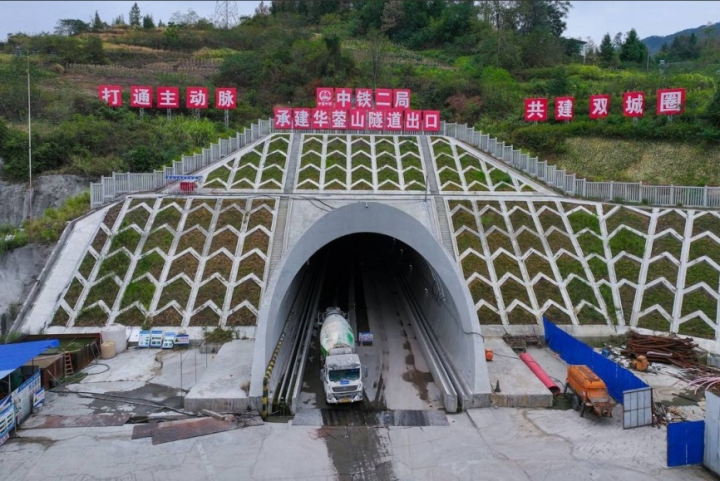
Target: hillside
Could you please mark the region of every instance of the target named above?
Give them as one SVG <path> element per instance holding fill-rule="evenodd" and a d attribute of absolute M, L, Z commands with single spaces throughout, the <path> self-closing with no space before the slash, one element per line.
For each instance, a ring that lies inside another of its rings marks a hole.
<path fill-rule="evenodd" d="M 675 38 L 681 36 L 690 36 L 694 33 L 698 39 L 705 38 L 709 32 L 711 37 L 716 37 L 720 36 L 720 22 L 717 23 L 699 26 L 700 27 L 686 29 L 666 36 L 650 36 L 641 40 L 648 48 L 651 54 L 655 54 L 659 52 L 663 44 L 670 45 Z"/>

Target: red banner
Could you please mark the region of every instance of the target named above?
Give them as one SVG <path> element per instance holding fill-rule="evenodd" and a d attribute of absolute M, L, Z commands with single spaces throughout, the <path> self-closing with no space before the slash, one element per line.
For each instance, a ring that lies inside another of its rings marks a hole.
<path fill-rule="evenodd" d="M 610 103 L 610 95 L 590 95 L 590 104 L 589 115 L 590 119 L 596 119 L 605 118 L 609 115 Z"/>
<path fill-rule="evenodd" d="M 334 98 L 334 89 L 327 87 L 317 87 L 316 90 L 316 107 L 332 107 Z"/>
<path fill-rule="evenodd" d="M 334 107 L 342 109 L 348 109 L 352 107 L 352 88 L 335 88 L 335 98 Z"/>
<path fill-rule="evenodd" d="M 186 92 L 186 107 L 190 109 L 204 109 L 208 108 L 209 102 L 208 93 L 208 89 L 205 87 L 187 87 Z"/>
<path fill-rule="evenodd" d="M 685 88 L 677 88 L 675 89 L 661 89 L 657 91 L 656 115 L 674 115 L 681 114 L 684 110 L 686 90 Z"/>
<path fill-rule="evenodd" d="M 368 123 L 367 128 L 370 130 L 383 130 L 385 125 L 385 109 L 376 109 L 368 111 Z"/>
<path fill-rule="evenodd" d="M 356 89 L 356 100 L 355 105 L 356 109 L 373 109 L 373 93 L 372 89 Z"/>
<path fill-rule="evenodd" d="M 311 125 L 312 129 L 324 130 L 330 128 L 330 117 L 328 109 L 317 108 L 313 110 L 311 116 Z"/>
<path fill-rule="evenodd" d="M 103 101 L 109 106 L 114 107 L 118 107 L 122 106 L 122 87 L 117 85 L 98 85 L 98 98 Z"/>
<path fill-rule="evenodd" d="M 387 110 L 385 114 L 385 129 L 393 131 L 399 131 L 403 129 L 403 110 Z"/>
<path fill-rule="evenodd" d="M 180 108 L 180 96 L 178 87 L 172 87 L 162 86 L 157 88 L 157 100 L 156 98 L 158 108 Z"/>
<path fill-rule="evenodd" d="M 153 108 L 153 88 L 150 86 L 130 86 L 130 106 L 138 108 Z"/>
<path fill-rule="evenodd" d="M 644 114 L 644 92 L 627 92 L 623 94 L 623 115 L 627 117 L 642 117 Z"/>
<path fill-rule="evenodd" d="M 574 115 L 574 97 L 559 97 L 555 99 L 555 121 L 569 121 L 573 119 Z"/>
<path fill-rule="evenodd" d="M 406 110 L 410 109 L 410 105 L 411 89 L 393 89 L 393 109 L 399 109 Z"/>
<path fill-rule="evenodd" d="M 217 109 L 235 109 L 237 105 L 237 92 L 236 88 L 217 88 L 215 96 L 215 105 Z"/>
<path fill-rule="evenodd" d="M 436 132 L 440 131 L 440 111 L 433 111 L 423 110 L 423 131 Z"/>
<path fill-rule="evenodd" d="M 330 114 L 331 129 L 344 130 L 348 128 L 348 114 L 347 110 L 337 109 L 331 109 Z"/>
<path fill-rule="evenodd" d="M 524 114 L 525 120 L 529 122 L 543 122 L 548 120 L 548 98 L 529 98 L 525 99 Z"/>
<path fill-rule="evenodd" d="M 351 109 L 349 112 L 349 129 L 356 130 L 365 130 L 367 127 L 367 110 L 363 109 Z"/>
<path fill-rule="evenodd" d="M 420 131 L 422 126 L 422 111 L 416 110 L 406 110 L 405 113 L 405 122 L 404 129 L 407 131 Z"/>
<path fill-rule="evenodd" d="M 277 129 L 290 129 L 293 127 L 292 116 L 292 108 L 275 107 L 274 110 L 274 127 Z"/>
<path fill-rule="evenodd" d="M 311 125 L 311 117 L 313 109 L 305 108 L 294 108 L 293 111 L 293 124 L 295 129 L 310 129 Z"/>
<path fill-rule="evenodd" d="M 375 89 L 375 109 L 388 109 L 392 108 L 392 99 L 393 93 L 392 89 Z"/>

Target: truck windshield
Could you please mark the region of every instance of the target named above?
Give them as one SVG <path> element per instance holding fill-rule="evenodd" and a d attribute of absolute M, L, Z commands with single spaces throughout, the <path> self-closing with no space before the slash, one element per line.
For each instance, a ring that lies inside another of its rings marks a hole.
<path fill-rule="evenodd" d="M 353 368 L 355 369 L 333 370 L 329 371 L 328 375 L 331 382 L 352 381 L 360 379 L 360 368 Z"/>

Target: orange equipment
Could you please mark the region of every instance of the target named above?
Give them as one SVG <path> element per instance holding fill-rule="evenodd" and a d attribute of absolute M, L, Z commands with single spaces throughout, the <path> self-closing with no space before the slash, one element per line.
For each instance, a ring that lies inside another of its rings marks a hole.
<path fill-rule="evenodd" d="M 606 386 L 602 380 L 587 366 L 583 365 L 572 365 L 568 368 L 565 392 L 569 389 L 572 391 L 572 405 L 574 410 L 579 410 L 582 418 L 586 408 L 590 408 L 600 417 L 612 417 L 612 410 L 616 403 L 610 396 Z"/>
<path fill-rule="evenodd" d="M 649 363 L 645 355 L 639 355 L 635 359 L 631 361 L 631 367 L 637 371 L 644 372 L 648 370 Z"/>
<path fill-rule="evenodd" d="M 492 361 L 494 356 L 494 353 L 492 349 L 485 349 L 485 357 L 486 361 Z"/>

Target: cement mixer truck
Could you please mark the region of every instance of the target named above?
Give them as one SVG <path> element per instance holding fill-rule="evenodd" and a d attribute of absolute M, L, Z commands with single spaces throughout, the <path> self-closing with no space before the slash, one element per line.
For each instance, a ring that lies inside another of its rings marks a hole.
<path fill-rule="evenodd" d="M 320 322 L 322 322 L 319 337 L 321 350 L 320 359 L 320 375 L 323 382 L 327 404 L 361 402 L 364 396 L 362 379 L 366 373 L 355 350 L 355 335 L 343 312 L 338 307 L 330 307 L 324 312 L 319 314 Z"/>

